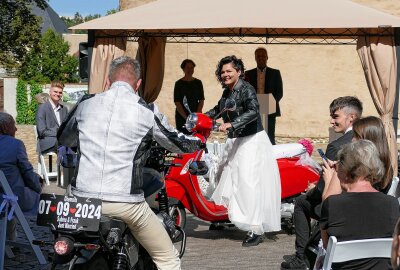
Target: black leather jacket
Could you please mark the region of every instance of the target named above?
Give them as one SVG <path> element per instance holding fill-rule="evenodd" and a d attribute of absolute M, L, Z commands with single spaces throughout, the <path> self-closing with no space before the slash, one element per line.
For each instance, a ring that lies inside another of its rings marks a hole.
<path fill-rule="evenodd" d="M 205 114 L 213 118 L 225 107 L 225 102 L 227 98 L 233 98 L 236 103 L 236 111 L 227 111 L 223 113 L 218 117 L 222 117 L 224 122 L 232 124 L 233 130 L 228 133 L 229 138 L 243 137 L 255 134 L 258 132 L 263 130 L 261 119 L 259 112 L 259 106 L 255 90 L 251 84 L 241 79 L 239 79 L 232 92 L 228 87 L 224 88 L 222 96 L 217 105 Z"/>

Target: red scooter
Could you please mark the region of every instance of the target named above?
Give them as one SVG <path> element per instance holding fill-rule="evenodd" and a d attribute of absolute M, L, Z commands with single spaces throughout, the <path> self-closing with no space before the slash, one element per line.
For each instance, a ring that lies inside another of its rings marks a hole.
<path fill-rule="evenodd" d="M 202 220 L 208 221 L 213 223 L 210 229 L 217 229 L 230 224 L 226 208 L 211 201 L 204 195 L 199 184 L 199 176 L 207 174 L 208 170 L 206 163 L 200 159 L 207 150 L 201 149 L 194 153 L 178 155 L 173 158 L 172 163 L 178 165 L 169 168 L 165 176 L 165 184 L 169 198 L 170 206 L 170 214 L 175 220 L 180 227 L 184 228 L 186 221 L 186 209 Z M 316 183 L 319 179 L 319 173 L 317 169 L 309 165 L 299 164 L 299 155 L 294 157 L 277 159 L 281 180 L 281 196 L 282 200 L 281 213 L 282 219 L 286 228 L 292 231 L 294 202 L 294 198 L 304 192 L 310 183 Z M 197 137 L 205 143 L 211 132 L 215 127 L 215 121 L 206 115 L 201 113 L 191 113 L 187 119 L 185 127 Z M 234 110 L 236 106 L 234 100 L 227 100 L 224 111 Z"/>

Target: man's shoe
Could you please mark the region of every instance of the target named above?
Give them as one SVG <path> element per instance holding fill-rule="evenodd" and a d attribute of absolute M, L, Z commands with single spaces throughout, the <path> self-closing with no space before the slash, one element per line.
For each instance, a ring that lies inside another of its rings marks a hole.
<path fill-rule="evenodd" d="M 289 261 L 293 260 L 296 256 L 296 254 L 293 254 L 289 255 L 284 255 L 283 258 L 284 261 Z"/>
<path fill-rule="evenodd" d="M 248 232 L 245 239 L 243 240 L 242 245 L 242 246 L 247 247 L 252 246 L 256 246 L 263 241 L 263 235 L 258 235 L 250 231 L 251 232 Z"/>
<path fill-rule="evenodd" d="M 306 263 L 303 259 L 297 256 L 295 256 L 292 260 L 289 261 L 285 261 L 281 263 L 281 269 L 284 270 L 288 269 L 293 270 L 309 270 L 309 268 Z"/>

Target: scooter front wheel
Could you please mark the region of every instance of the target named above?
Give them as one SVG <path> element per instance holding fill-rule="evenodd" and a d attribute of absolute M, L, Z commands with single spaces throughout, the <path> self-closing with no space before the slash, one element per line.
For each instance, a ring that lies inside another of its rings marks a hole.
<path fill-rule="evenodd" d="M 184 228 L 186 224 L 186 213 L 185 209 L 182 205 L 178 204 L 174 204 L 176 205 L 170 205 L 169 208 L 169 213 L 172 219 L 174 220 L 175 224 L 183 229 L 185 229 Z"/>

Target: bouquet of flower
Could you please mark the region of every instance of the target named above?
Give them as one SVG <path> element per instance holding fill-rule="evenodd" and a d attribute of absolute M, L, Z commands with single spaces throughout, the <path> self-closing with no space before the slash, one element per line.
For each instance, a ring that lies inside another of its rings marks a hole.
<path fill-rule="evenodd" d="M 304 166 L 308 165 L 311 166 L 319 171 L 322 171 L 322 169 L 320 165 L 311 158 L 311 157 L 313 150 L 313 146 L 311 141 L 307 139 L 302 139 L 297 142 L 302 145 L 306 151 L 306 154 L 305 152 L 301 155 L 299 160 L 295 163 L 297 164 L 295 165 L 300 164 Z"/>
<path fill-rule="evenodd" d="M 313 146 L 311 141 L 307 139 L 303 138 L 298 141 L 298 143 L 302 144 L 305 149 L 306 149 L 307 153 L 311 156 L 313 151 Z"/>

